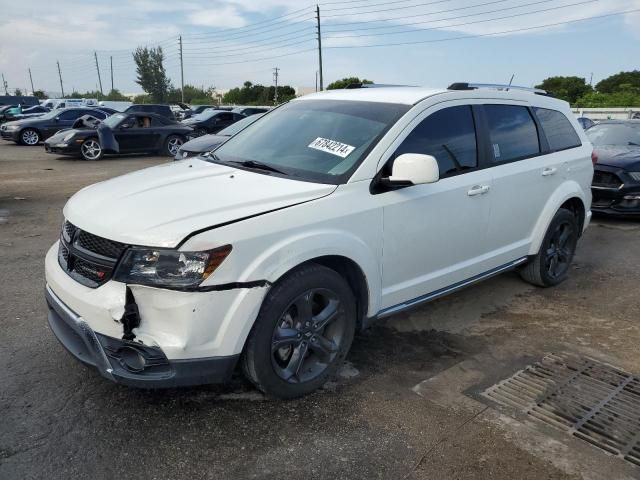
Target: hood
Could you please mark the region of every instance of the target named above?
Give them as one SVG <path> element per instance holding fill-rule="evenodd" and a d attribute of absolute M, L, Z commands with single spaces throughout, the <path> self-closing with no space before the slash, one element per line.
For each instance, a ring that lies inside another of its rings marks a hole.
<path fill-rule="evenodd" d="M 71 133 L 75 134 L 81 131 L 81 130 L 76 129 L 72 129 L 66 128 L 68 129 L 62 129 L 58 131 L 53 135 L 46 140 L 45 143 L 52 144 L 59 143 L 63 142 L 64 137 Z"/>
<path fill-rule="evenodd" d="M 220 135 L 204 135 L 193 139 L 185 143 L 181 148 L 182 150 L 192 152 L 204 152 L 212 150 L 215 147 L 227 141 L 231 137 Z"/>
<path fill-rule="evenodd" d="M 598 164 L 620 168 L 631 171 L 640 171 L 640 147 L 636 146 L 599 146 L 594 148 L 595 152 L 598 157 Z"/>
<path fill-rule="evenodd" d="M 336 189 L 335 185 L 317 184 L 257 173 L 194 159 L 169 163 L 134 172 L 86 187 L 74 195 L 64 207 L 64 215 L 72 223 L 93 234 L 124 243 L 146 246 L 175 247 L 188 235 L 194 231 L 316 199 L 330 194 Z"/>

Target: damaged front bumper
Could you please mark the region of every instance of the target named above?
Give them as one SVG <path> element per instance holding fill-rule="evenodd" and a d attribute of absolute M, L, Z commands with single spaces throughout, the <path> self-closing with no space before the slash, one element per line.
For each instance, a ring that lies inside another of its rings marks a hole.
<path fill-rule="evenodd" d="M 129 386 L 147 388 L 162 388 L 195 385 L 210 383 L 223 383 L 229 380 L 240 355 L 199 359 L 175 360 L 169 361 L 160 348 L 147 346 L 135 342 L 117 339 L 94 332 L 84 320 L 64 304 L 47 284 L 45 293 L 48 309 L 48 324 L 59 341 L 76 359 L 89 366 L 94 367 L 105 377 L 116 382 Z"/>
<path fill-rule="evenodd" d="M 103 376 L 121 383 L 152 388 L 225 382 L 231 373 L 259 310 L 268 287 L 238 288 L 223 290 L 184 292 L 138 285 L 131 285 L 111 280 L 96 288 L 90 288 L 78 282 L 64 271 L 58 261 L 58 243 L 47 252 L 45 267 L 49 321 L 52 330 L 63 344 L 76 358 L 98 369 Z M 138 319 L 130 326 L 126 313 L 133 306 Z"/>

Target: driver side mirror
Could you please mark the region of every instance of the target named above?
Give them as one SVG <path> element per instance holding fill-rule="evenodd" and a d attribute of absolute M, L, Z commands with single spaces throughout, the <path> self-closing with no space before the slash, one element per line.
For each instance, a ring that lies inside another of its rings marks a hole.
<path fill-rule="evenodd" d="M 60 121 L 60 117 L 58 116 L 57 115 L 54 119 L 55 122 L 59 122 Z"/>
<path fill-rule="evenodd" d="M 122 130 L 132 128 L 133 125 L 130 123 L 125 123 L 120 126 L 120 130 L 121 128 Z"/>
<path fill-rule="evenodd" d="M 433 156 L 429 155 L 410 153 L 400 155 L 396 158 L 393 164 L 391 176 L 382 180 L 388 186 L 397 187 L 434 183 L 439 180 L 439 167 L 437 161 Z"/>

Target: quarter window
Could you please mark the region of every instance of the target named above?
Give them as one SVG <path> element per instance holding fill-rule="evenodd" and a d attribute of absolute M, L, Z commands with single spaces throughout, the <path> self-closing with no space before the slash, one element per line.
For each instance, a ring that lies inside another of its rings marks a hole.
<path fill-rule="evenodd" d="M 436 158 L 439 166 L 441 177 L 450 176 L 477 167 L 477 147 L 475 127 L 471 106 L 457 106 L 440 110 L 434 113 L 421 122 L 405 139 L 396 152 L 396 156 L 406 153 L 414 153 L 430 155 Z"/>
<path fill-rule="evenodd" d="M 535 108 L 534 111 L 543 129 L 551 150 L 556 151 L 579 147 L 582 145 L 579 137 L 572 125 L 563 113 L 554 110 L 541 108 Z"/>
<path fill-rule="evenodd" d="M 531 157 L 540 154 L 540 145 L 536 125 L 527 107 L 508 105 L 484 105 L 489 129 L 492 154 L 495 163 L 502 163 Z"/>

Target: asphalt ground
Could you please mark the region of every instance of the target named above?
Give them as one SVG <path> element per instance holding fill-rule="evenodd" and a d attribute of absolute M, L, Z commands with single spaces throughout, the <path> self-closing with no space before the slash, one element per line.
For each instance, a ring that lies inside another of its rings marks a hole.
<path fill-rule="evenodd" d="M 549 352 L 568 352 L 592 356 L 635 373 L 640 372 L 639 334 L 640 306 L 640 222 L 597 219 L 581 240 L 569 280 L 554 289 L 538 289 L 523 283 L 513 271 L 379 324 L 358 336 L 337 380 L 309 397 L 286 402 L 263 397 L 238 375 L 229 385 L 158 391 L 135 390 L 113 384 L 76 362 L 60 345 L 47 327 L 43 267 L 44 253 L 59 235 L 63 204 L 78 188 L 122 174 L 168 161 L 159 157 L 106 158 L 96 163 L 45 154 L 42 147 L 23 147 L 0 141 L 0 479 L 150 478 L 155 479 L 210 478 L 480 479 L 640 478 L 640 469 L 563 433 L 546 429 L 478 400 L 478 390 L 507 376 Z"/>

